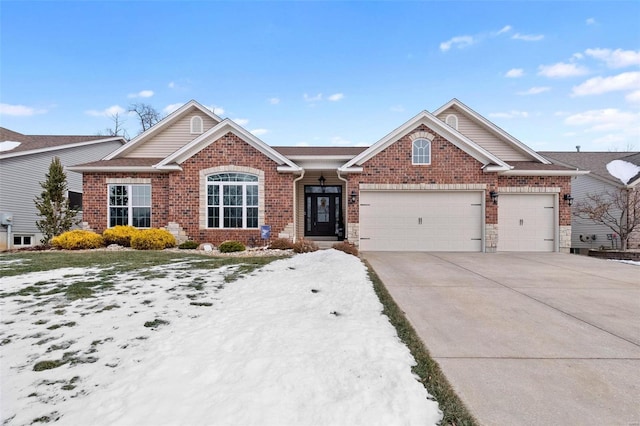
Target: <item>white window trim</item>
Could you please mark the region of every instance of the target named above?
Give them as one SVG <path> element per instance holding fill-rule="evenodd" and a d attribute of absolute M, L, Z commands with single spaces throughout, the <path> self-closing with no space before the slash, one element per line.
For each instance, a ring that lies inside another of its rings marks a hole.
<path fill-rule="evenodd" d="M 199 116 L 193 116 L 190 121 L 190 133 L 193 134 L 202 134 L 204 129 L 204 124 L 203 119 Z M 197 127 L 196 123 L 198 123 Z"/>
<path fill-rule="evenodd" d="M 458 130 L 458 117 L 454 114 L 448 114 L 445 119 L 445 123 L 456 130 Z"/>
<path fill-rule="evenodd" d="M 412 141 L 412 149 L 411 151 L 412 165 L 430 165 L 431 163 L 431 149 L 432 141 L 426 138 L 419 138 Z M 422 141 L 424 141 L 428 143 L 428 162 L 415 162 L 415 150 L 417 149 L 416 144 L 416 143 Z"/>
<path fill-rule="evenodd" d="M 247 205 L 247 186 L 254 186 L 258 188 L 258 197 L 260 193 L 259 183 L 257 179 L 256 181 L 213 181 L 211 182 L 207 181 L 207 196 L 208 194 L 208 188 L 217 186 L 219 199 L 220 202 L 218 206 L 209 205 L 207 200 L 207 226 L 209 220 L 208 213 L 208 208 L 213 208 L 218 209 L 219 227 L 206 227 L 209 229 L 259 229 L 259 223 L 254 227 L 247 227 L 247 221 L 248 217 L 247 212 L 247 208 L 255 208 L 259 210 L 259 205 Z M 242 205 L 230 206 L 224 206 L 223 201 L 224 191 L 223 186 L 242 186 Z M 224 227 L 224 211 L 225 207 L 236 208 L 242 208 L 242 227 Z M 210 176 L 223 173 L 230 173 L 228 172 L 219 172 L 208 175 Z"/>
<path fill-rule="evenodd" d="M 35 235 L 31 234 L 12 234 L 11 237 L 12 247 L 30 247 L 34 245 L 35 237 Z M 24 238 L 30 238 L 31 240 L 30 244 L 25 244 L 24 242 Z M 15 238 L 20 238 L 21 243 L 19 244 L 15 244 Z"/>
<path fill-rule="evenodd" d="M 107 193 L 107 228 L 111 228 L 111 222 L 110 217 L 111 207 L 125 207 L 123 206 L 110 206 L 110 188 L 113 186 L 126 186 L 127 188 L 128 194 L 132 194 L 132 187 L 137 186 L 148 186 L 150 190 L 150 201 L 148 206 L 133 205 L 132 201 L 132 195 L 129 195 L 129 199 L 127 207 L 128 210 L 127 215 L 127 225 L 132 226 L 133 216 L 133 208 L 143 207 L 147 208 L 148 207 L 150 211 L 150 217 L 151 219 L 153 214 L 152 209 L 152 188 L 150 184 L 142 184 L 120 183 L 114 183 L 108 184 Z M 148 228 L 139 228 L 142 229 L 150 229 Z M 151 222 L 150 225 L 151 228 Z"/>

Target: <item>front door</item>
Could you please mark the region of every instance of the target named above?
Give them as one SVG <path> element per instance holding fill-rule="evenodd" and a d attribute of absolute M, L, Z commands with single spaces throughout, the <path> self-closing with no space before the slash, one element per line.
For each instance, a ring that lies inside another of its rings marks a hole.
<path fill-rule="evenodd" d="M 305 186 L 305 236 L 334 236 L 341 237 L 342 230 L 341 211 L 341 186 Z"/>

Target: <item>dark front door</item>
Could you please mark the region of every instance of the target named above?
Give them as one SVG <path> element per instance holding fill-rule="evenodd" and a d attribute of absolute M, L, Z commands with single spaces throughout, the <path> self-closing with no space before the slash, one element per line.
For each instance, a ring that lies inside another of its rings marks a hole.
<path fill-rule="evenodd" d="M 305 236 L 340 236 L 342 224 L 341 223 L 341 186 L 305 186 Z"/>

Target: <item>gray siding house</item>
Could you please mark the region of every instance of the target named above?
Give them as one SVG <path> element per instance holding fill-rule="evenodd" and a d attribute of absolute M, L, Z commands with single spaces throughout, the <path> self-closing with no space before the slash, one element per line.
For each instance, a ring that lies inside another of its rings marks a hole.
<path fill-rule="evenodd" d="M 544 156 L 556 164 L 572 167 L 581 170 L 587 170 L 591 173 L 573 177 L 571 185 L 573 198 L 576 202 L 583 199 L 589 194 L 596 194 L 614 190 L 618 188 L 627 188 L 631 190 L 640 190 L 640 176 L 632 177 L 626 185 L 608 172 L 606 165 L 615 160 L 623 160 L 640 166 L 640 153 L 636 152 L 539 152 Z M 591 249 L 605 248 L 612 249 L 620 248 L 620 242 L 610 228 L 572 215 L 572 224 L 571 251 L 577 253 L 584 253 Z M 632 234 L 629 240 L 628 249 L 640 249 L 640 229 Z"/>
<path fill-rule="evenodd" d="M 124 138 L 107 136 L 78 136 L 26 135 L 0 127 L 0 224 L 0 246 L 0 250 L 25 247 L 39 244 L 42 237 L 35 224 L 38 218 L 34 200 L 42 191 L 40 183 L 44 181 L 52 159 L 57 156 L 64 167 L 84 162 L 99 160 L 127 142 Z M 82 173 L 66 171 L 69 195 L 71 202 L 81 206 L 82 192 Z"/>

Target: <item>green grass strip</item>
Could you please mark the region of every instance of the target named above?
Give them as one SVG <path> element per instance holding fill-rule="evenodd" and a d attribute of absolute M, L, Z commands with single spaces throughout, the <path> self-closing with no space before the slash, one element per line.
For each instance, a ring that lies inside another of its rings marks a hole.
<path fill-rule="evenodd" d="M 395 302 L 386 288 L 371 266 L 365 261 L 375 291 L 383 306 L 383 314 L 387 316 L 390 322 L 395 328 L 400 339 L 409 349 L 417 364 L 412 369 L 430 394 L 436 399 L 444 415 L 440 425 L 463 426 L 474 426 L 479 424 L 457 395 L 444 375 L 436 361 L 434 361 L 413 327 Z"/>

